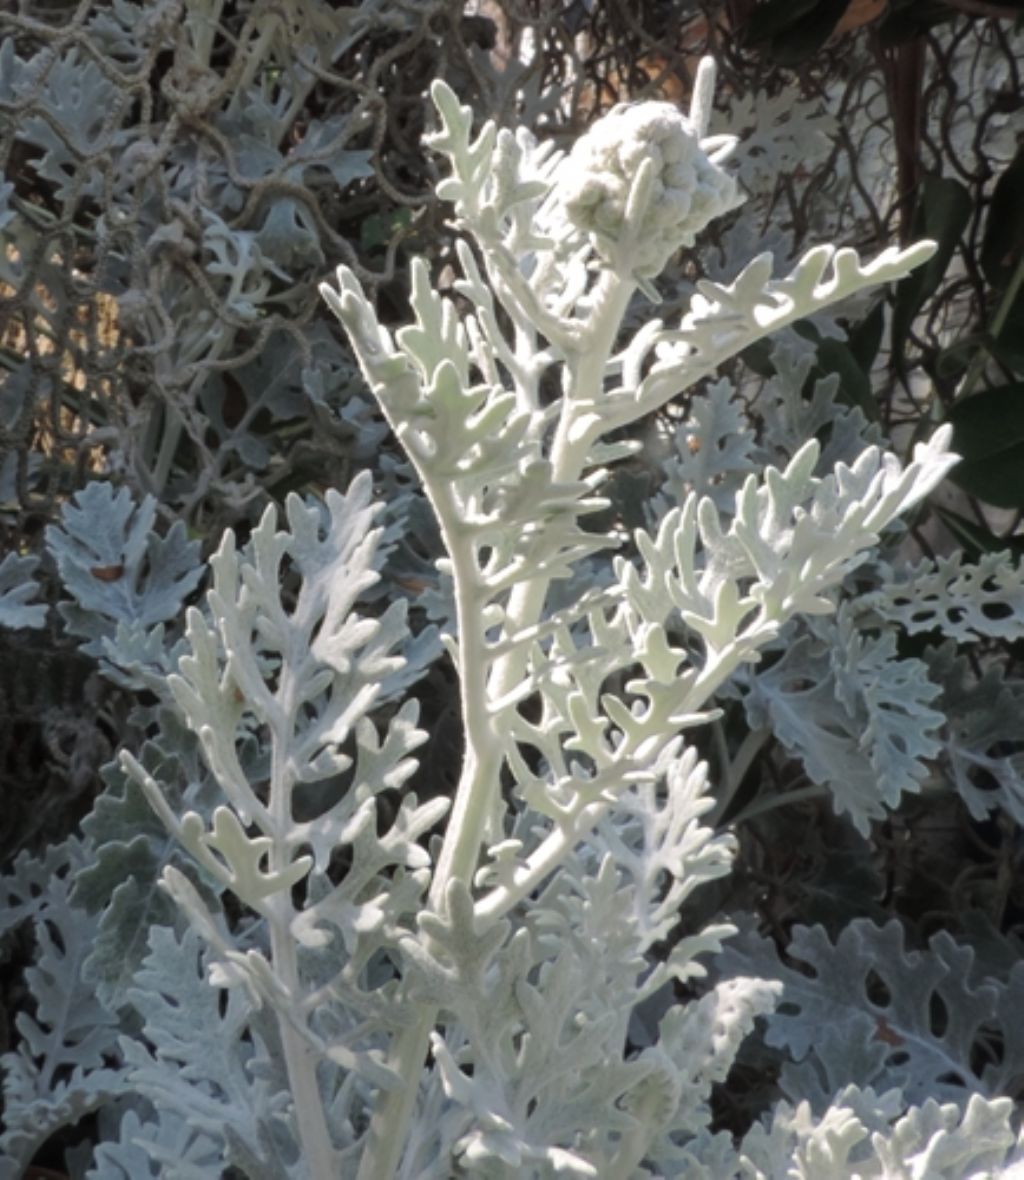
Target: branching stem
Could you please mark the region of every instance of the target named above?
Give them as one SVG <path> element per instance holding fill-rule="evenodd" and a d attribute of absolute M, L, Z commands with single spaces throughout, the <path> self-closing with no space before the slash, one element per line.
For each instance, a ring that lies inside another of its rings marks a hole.
<path fill-rule="evenodd" d="M 292 1099 L 297 1135 L 312 1180 L 334 1180 L 334 1154 L 317 1076 L 319 1054 L 283 1011 L 274 1007 Z M 284 716 L 283 721 L 273 727 L 270 796 L 270 816 L 275 828 L 269 857 L 271 872 L 286 871 L 291 859 L 291 850 L 285 835 L 292 828 L 291 799 L 293 782 L 286 756 L 293 733 L 296 709 L 294 673 L 287 663 L 283 669 L 279 698 Z M 297 943 L 291 932 L 291 903 L 288 894 L 277 896 L 275 910 L 268 919 L 272 960 L 275 974 L 285 993 L 291 996 L 297 1019 L 304 1022 L 306 1018 L 301 1011 L 301 983 L 298 966 Z"/>

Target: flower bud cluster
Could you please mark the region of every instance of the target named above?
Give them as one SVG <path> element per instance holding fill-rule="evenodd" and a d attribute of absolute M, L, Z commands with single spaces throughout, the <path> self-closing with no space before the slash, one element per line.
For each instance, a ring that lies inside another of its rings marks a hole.
<path fill-rule="evenodd" d="M 624 263 L 635 276 L 652 277 L 660 272 L 675 249 L 691 244 L 696 234 L 714 218 L 734 207 L 739 202 L 735 180 L 706 152 L 689 119 L 670 103 L 655 101 L 615 107 L 576 142 L 562 169 L 559 196 L 570 223 L 591 234 L 596 249 L 616 270 Z M 631 197 L 642 165 L 649 159 L 654 165 L 653 181 L 640 210 L 631 209 Z"/>

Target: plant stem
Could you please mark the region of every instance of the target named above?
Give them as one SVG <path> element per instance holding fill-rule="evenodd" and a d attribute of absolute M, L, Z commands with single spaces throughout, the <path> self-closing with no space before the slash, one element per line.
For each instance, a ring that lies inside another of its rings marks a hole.
<path fill-rule="evenodd" d="M 333 1162 L 334 1153 L 327 1125 L 317 1074 L 319 1054 L 286 1017 L 278 1013 L 278 1024 L 303 1160 L 307 1163 L 311 1180 L 336 1180 Z M 276 976 L 293 996 L 298 996 L 300 988 L 295 942 L 285 921 L 271 922 L 271 952 Z"/>
<path fill-rule="evenodd" d="M 451 815 L 430 890 L 427 908 L 443 914 L 449 885 L 454 879 L 471 886 L 486 823 L 496 801 L 501 759 L 497 740 L 486 704 L 486 654 L 480 615 L 483 599 L 475 547 L 470 531 L 462 524 L 451 488 L 434 483 L 429 492 L 452 564 L 458 635 L 457 663 L 465 724 L 466 750 Z M 403 1081 L 397 1089 L 379 1094 L 356 1180 L 390 1180 L 399 1165 L 438 1009 L 430 1004 L 420 1006 L 416 1019 L 391 1044 L 386 1065 Z"/>
<path fill-rule="evenodd" d="M 334 1180 L 334 1151 L 327 1124 L 317 1073 L 319 1054 L 284 1012 L 278 1010 L 276 1014 L 302 1155 L 312 1180 Z M 293 820 L 291 812 L 292 777 L 285 761 L 296 712 L 294 674 L 286 665 L 279 694 L 283 717 L 273 728 L 269 811 L 274 828 L 269 859 L 272 871 L 281 871 L 288 867 L 291 850 L 284 835 L 291 829 Z M 297 944 L 291 932 L 291 898 L 286 894 L 277 898 L 278 906 L 269 921 L 272 961 L 275 975 L 292 1001 L 294 1013 L 300 1021 L 306 1020 L 300 1011 L 301 981 L 298 968 Z"/>
<path fill-rule="evenodd" d="M 811 784 L 782 794 L 755 800 L 734 818 L 731 825 L 735 827 L 757 816 L 794 803 L 826 797 L 829 793 L 826 787 L 815 784 Z"/>
<path fill-rule="evenodd" d="M 636 1170 L 650 1146 L 652 1136 L 651 1124 L 662 1098 L 662 1094 L 648 1094 L 645 1100 L 640 1103 L 637 1109 L 630 1111 L 635 1121 L 633 1128 L 624 1134 L 614 1157 L 609 1163 L 602 1180 L 629 1180 L 637 1174 Z"/>
<path fill-rule="evenodd" d="M 279 33 L 279 16 L 270 8 L 265 15 L 262 27 L 255 41 L 246 47 L 246 58 L 241 76 L 235 84 L 229 110 L 234 111 L 249 88 L 254 82 L 273 44 L 274 39 Z"/>
<path fill-rule="evenodd" d="M 481 584 L 476 547 L 470 531 L 458 520 L 458 508 L 449 488 L 436 490 L 434 498 L 450 558 L 455 597 L 458 634 L 457 669 L 459 676 L 465 735 L 464 762 L 442 848 L 432 881 L 428 904 L 436 913 L 444 912 L 448 887 L 454 879 L 471 886 L 487 821 L 497 802 L 502 748 L 489 711 L 486 675 L 488 665 L 484 632 L 480 618 L 487 596 Z"/>
<path fill-rule="evenodd" d="M 452 568 L 458 635 L 457 661 L 465 727 L 466 748 L 463 768 L 429 896 L 429 908 L 438 914 L 445 910 L 447 890 L 453 880 L 472 886 L 487 823 L 497 804 L 503 746 L 487 706 L 523 675 L 526 654 L 517 647 L 498 660 L 487 677 L 488 661 L 480 616 L 487 599 L 487 587 L 482 585 L 475 544 L 447 481 L 431 480 L 429 471 L 421 471 L 429 498 L 437 516 Z M 636 285 L 605 271 L 596 294 L 595 310 L 582 348 L 570 357 L 570 384 L 551 452 L 554 481 L 578 480 L 599 423 L 583 426 L 579 403 L 598 403 L 603 389 L 604 373 L 626 308 Z M 392 1044 L 387 1065 L 406 1083 L 394 1091 L 379 1095 L 357 1180 L 390 1180 L 399 1164 L 429 1042 L 439 1010 L 423 1005 L 414 1024 L 407 1027 Z M 506 611 L 505 634 L 516 633 L 540 620 L 551 579 L 541 576 L 514 587 Z"/>
<path fill-rule="evenodd" d="M 735 756 L 730 761 L 727 754 L 722 763 L 723 784 L 717 804 L 708 821 L 713 827 L 717 827 L 721 822 L 752 763 L 770 737 L 772 731 L 767 726 L 747 732 Z"/>
<path fill-rule="evenodd" d="M 386 1064 L 403 1080 L 399 1087 L 379 1095 L 371 1121 L 356 1180 L 391 1180 L 399 1164 L 406 1140 L 408 1124 L 415 1104 L 430 1034 L 437 1017 L 437 1009 L 430 1005 L 421 1005 L 415 1021 L 404 1029 L 391 1043 Z"/>

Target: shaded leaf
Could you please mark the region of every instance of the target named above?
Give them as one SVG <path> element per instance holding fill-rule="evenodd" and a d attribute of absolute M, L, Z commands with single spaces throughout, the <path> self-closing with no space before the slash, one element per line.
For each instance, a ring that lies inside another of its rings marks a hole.
<path fill-rule="evenodd" d="M 992 195 L 980 257 L 981 265 L 989 282 L 998 290 L 1007 285 L 1016 266 L 1020 264 L 1024 243 L 1024 147 L 1018 147 L 1016 155 L 998 179 Z"/>
<path fill-rule="evenodd" d="M 177 521 L 163 538 L 154 531 L 157 503 L 150 495 L 137 505 L 127 488 L 116 489 L 109 483 L 94 479 L 62 508 L 60 523 L 46 528 L 46 541 L 72 603 L 62 603 L 59 608 L 70 633 L 86 639 L 82 650 L 95 657 L 113 656 L 113 648 L 106 642 L 115 639 L 118 624 L 137 625 L 147 629 L 178 617 L 184 600 L 198 584 L 203 572 L 198 560 L 200 543 L 188 540 L 184 522 Z"/>
<path fill-rule="evenodd" d="M 952 471 L 950 478 L 968 494 L 994 505 L 1006 508 L 1024 508 L 1024 382 L 1018 382 L 978 393 L 954 405 L 945 419 L 954 427 L 952 448 L 964 458 Z"/>
<path fill-rule="evenodd" d="M 911 235 L 912 239 L 932 239 L 939 246 L 930 259 L 898 284 L 892 318 L 892 338 L 894 355 L 899 363 L 904 363 L 906 342 L 914 319 L 927 299 L 937 290 L 972 212 L 973 205 L 969 192 L 958 180 L 928 174 L 923 178 Z"/>
<path fill-rule="evenodd" d="M 861 918 L 847 925 L 833 944 L 821 927 L 795 926 L 784 963 L 771 940 L 750 933 L 726 945 L 718 964 L 722 972 L 778 980 L 785 984 L 780 1004 L 767 1017 L 766 1043 L 787 1050 L 794 1062 L 783 1069 L 782 1086 L 794 1100 L 817 1097 L 816 1105 L 825 1106 L 837 1089 L 852 1083 L 884 1091 L 898 1085 L 909 1102 L 962 1100 L 966 1093 L 988 1091 L 973 1065 L 977 1045 L 982 1044 L 995 1015 L 1000 986 L 990 980 L 976 985 L 970 979 L 974 954 L 942 931 L 931 939 L 928 952 L 906 948 L 904 932 L 896 920 L 881 927 Z"/>
<path fill-rule="evenodd" d="M 39 587 L 32 576 L 38 564 L 38 558 L 9 553 L 0 564 L 0 625 L 14 629 L 43 627 L 48 607 L 41 603 L 36 604 L 29 601 L 38 594 Z"/>

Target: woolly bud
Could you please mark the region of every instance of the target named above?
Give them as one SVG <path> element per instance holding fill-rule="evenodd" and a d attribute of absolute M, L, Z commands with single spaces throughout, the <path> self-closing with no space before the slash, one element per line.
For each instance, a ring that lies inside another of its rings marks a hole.
<path fill-rule="evenodd" d="M 614 108 L 576 142 L 559 176 L 559 197 L 570 222 L 591 235 L 595 247 L 612 267 L 642 278 L 658 275 L 674 250 L 692 243 L 696 234 L 715 218 L 740 203 L 735 182 L 705 150 L 689 119 L 670 103 L 648 102 Z M 636 189 L 644 162 L 651 161 L 652 176 L 633 217 L 626 217 L 631 205 L 637 206 Z"/>

